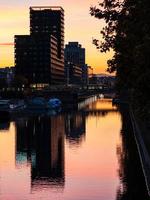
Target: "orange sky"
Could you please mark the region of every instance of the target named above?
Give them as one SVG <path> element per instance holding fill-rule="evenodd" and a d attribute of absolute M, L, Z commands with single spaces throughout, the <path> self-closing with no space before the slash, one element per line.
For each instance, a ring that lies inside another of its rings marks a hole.
<path fill-rule="evenodd" d="M 20 1 L 16 0 L 12 0 L 8 2 L 1 0 L 0 25 L 1 29 L 0 34 L 0 67 L 9 66 L 14 66 L 14 48 L 12 44 L 14 40 L 14 34 L 29 34 L 29 7 L 37 5 L 37 6 L 46 5 L 50 5 L 48 6 L 55 5 L 62 6 L 65 10 L 65 42 L 72 41 L 76 41 L 81 42 L 82 46 L 86 48 L 86 60 L 87 64 L 93 67 L 95 73 L 100 73 L 105 72 L 107 64 L 107 60 L 112 57 L 112 52 L 105 54 L 101 54 L 95 47 L 92 43 L 92 38 L 100 38 L 100 31 L 104 24 L 103 22 L 94 18 L 90 16 L 89 11 L 90 6 L 98 4 L 98 0 L 65 0 L 30 0 L 28 1 L 24 0 Z"/>

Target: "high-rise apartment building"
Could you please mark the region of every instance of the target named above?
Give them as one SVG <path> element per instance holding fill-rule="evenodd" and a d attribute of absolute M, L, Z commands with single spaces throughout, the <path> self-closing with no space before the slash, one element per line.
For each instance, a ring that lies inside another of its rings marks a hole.
<path fill-rule="evenodd" d="M 30 83 L 42 86 L 48 85 L 63 84 L 64 82 L 64 10 L 60 7 L 30 7 L 30 35 L 25 35 L 15 36 L 15 60 L 16 72 L 18 75 L 22 75 L 28 79 Z"/>
<path fill-rule="evenodd" d="M 57 40 L 58 46 L 58 57 L 60 58 L 64 58 L 64 10 L 60 7 L 30 7 L 30 34 L 33 35 L 38 35 L 42 36 L 46 34 L 51 35 L 53 35 Z"/>
<path fill-rule="evenodd" d="M 83 47 L 77 42 L 69 42 L 65 47 L 65 60 L 68 62 L 70 62 L 77 65 L 81 66 L 85 65 L 85 48 L 81 48 Z"/>

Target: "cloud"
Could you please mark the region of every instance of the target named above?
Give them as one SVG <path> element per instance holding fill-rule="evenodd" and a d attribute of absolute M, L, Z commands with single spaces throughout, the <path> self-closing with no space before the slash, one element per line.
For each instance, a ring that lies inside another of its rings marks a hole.
<path fill-rule="evenodd" d="M 14 43 L 0 43 L 0 46 L 14 46 Z"/>

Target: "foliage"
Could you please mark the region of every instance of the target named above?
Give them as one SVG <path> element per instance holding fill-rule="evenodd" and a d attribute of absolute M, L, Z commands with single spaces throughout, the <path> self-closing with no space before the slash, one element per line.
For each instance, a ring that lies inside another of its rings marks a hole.
<path fill-rule="evenodd" d="M 124 91 L 132 95 L 132 100 L 134 104 L 135 102 L 137 108 L 146 110 L 149 106 L 148 97 L 148 93 L 150 90 L 150 4 L 149 0 L 103 0 L 103 2 L 99 3 L 98 7 L 90 7 L 90 14 L 96 18 L 105 20 L 106 26 L 102 29 L 101 33 L 103 37 L 103 41 L 96 40 L 95 38 L 93 42 L 96 46 L 101 52 L 106 52 L 111 50 L 109 49 L 114 49 L 114 55 L 112 59 L 108 61 L 108 69 L 107 69 L 110 73 L 116 71 L 117 79 L 117 88 L 119 93 Z"/>

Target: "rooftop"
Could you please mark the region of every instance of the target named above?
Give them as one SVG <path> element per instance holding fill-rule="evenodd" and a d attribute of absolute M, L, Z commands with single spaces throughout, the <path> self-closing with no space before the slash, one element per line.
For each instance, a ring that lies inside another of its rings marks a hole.
<path fill-rule="evenodd" d="M 77 47 L 82 48 L 82 45 L 77 42 L 67 42 L 69 43 L 64 46 L 69 47 Z"/>
<path fill-rule="evenodd" d="M 53 10 L 58 11 L 56 10 L 64 11 L 64 9 L 60 6 L 32 6 L 34 7 L 30 7 L 30 10 L 40 11 L 45 10 Z"/>

